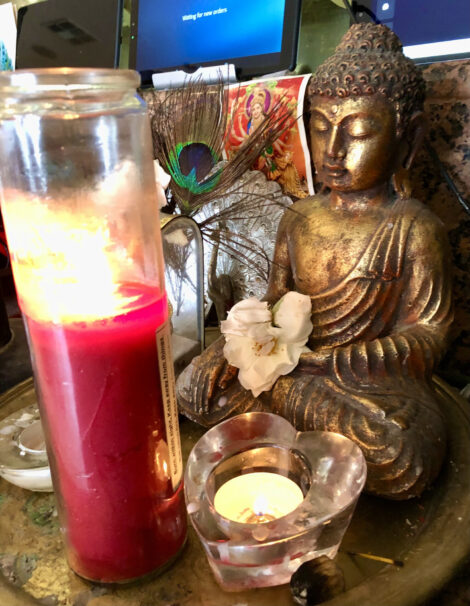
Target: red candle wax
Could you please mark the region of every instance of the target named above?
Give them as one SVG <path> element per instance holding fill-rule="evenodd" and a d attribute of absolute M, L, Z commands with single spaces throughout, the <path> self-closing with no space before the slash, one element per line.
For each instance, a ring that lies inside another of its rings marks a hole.
<path fill-rule="evenodd" d="M 138 297 L 130 310 L 110 318 L 84 322 L 72 322 L 59 325 L 26 318 L 33 347 L 35 374 L 39 389 L 41 412 L 48 442 L 48 450 L 61 522 L 69 548 L 70 566 L 83 577 L 104 582 L 118 582 L 142 576 L 162 566 L 178 553 L 186 537 L 186 519 L 182 483 L 173 489 L 169 466 L 168 444 L 162 401 L 156 340 L 156 331 L 167 319 L 167 298 L 143 287 L 125 290 Z"/>

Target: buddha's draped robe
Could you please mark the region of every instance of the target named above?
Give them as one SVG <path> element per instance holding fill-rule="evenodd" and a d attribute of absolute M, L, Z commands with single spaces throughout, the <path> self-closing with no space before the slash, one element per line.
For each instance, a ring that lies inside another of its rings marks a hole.
<path fill-rule="evenodd" d="M 439 220 L 415 200 L 398 200 L 376 230 L 359 261 L 349 275 L 332 289 L 311 297 L 313 330 L 308 343 L 311 350 L 329 350 L 328 371 L 316 376 L 306 357 L 290 375 L 279 378 L 273 388 L 256 399 L 236 381 L 224 390 L 217 389 L 209 394 L 205 388 L 210 371 L 205 363 L 202 368 L 196 359 L 179 381 L 179 394 L 184 414 L 188 413 L 188 404 L 208 425 L 217 422 L 225 415 L 251 410 L 270 410 L 284 416 L 300 431 L 315 429 L 340 432 L 360 444 L 368 463 L 367 490 L 384 496 L 402 498 L 419 494 L 438 474 L 445 452 L 445 428 L 436 395 L 432 386 L 432 373 L 444 350 L 447 331 L 452 319 L 449 259 L 441 254 L 447 247 Z M 223 340 L 205 354 L 213 359 L 213 373 L 222 354 Z"/>

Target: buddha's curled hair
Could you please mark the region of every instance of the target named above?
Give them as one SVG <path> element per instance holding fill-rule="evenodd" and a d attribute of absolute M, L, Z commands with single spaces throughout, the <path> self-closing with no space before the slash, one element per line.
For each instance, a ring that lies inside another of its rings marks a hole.
<path fill-rule="evenodd" d="M 422 110 L 425 93 L 425 83 L 420 71 L 412 61 L 403 55 L 401 41 L 387 26 L 370 23 L 353 24 L 343 37 L 334 54 L 318 67 L 310 80 L 309 91 L 310 100 L 315 95 L 344 98 L 380 94 L 395 105 L 398 114 L 400 127 L 416 111 Z"/>

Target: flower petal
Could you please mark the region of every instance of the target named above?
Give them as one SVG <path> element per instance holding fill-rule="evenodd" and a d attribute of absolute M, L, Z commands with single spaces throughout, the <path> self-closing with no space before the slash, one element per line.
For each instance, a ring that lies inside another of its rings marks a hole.
<path fill-rule="evenodd" d="M 263 391 L 271 389 L 276 380 L 282 375 L 286 375 L 296 367 L 303 348 L 300 346 L 288 344 L 278 344 L 273 352 L 269 355 L 252 357 L 249 363 L 244 364 L 244 368 L 239 371 L 239 381 L 246 389 L 250 389 L 256 398 Z"/>
<path fill-rule="evenodd" d="M 261 323 L 266 323 L 270 324 L 272 320 L 272 315 L 266 302 L 260 302 L 254 296 L 235 304 L 229 312 L 227 319 L 221 322 L 221 332 L 224 334 L 233 334 L 244 335 L 249 327 Z"/>
<path fill-rule="evenodd" d="M 275 380 L 267 380 L 262 376 L 257 375 L 255 378 L 253 375 L 254 374 L 246 375 L 240 370 L 238 377 L 240 384 L 246 389 L 251 391 L 254 397 L 258 397 L 263 391 L 267 391 L 271 389 L 273 385 Z"/>
<path fill-rule="evenodd" d="M 290 291 L 282 297 L 273 309 L 274 324 L 281 329 L 279 337 L 283 342 L 289 343 L 302 342 L 302 345 L 306 343 L 313 327 L 311 320 L 311 300 L 309 296 L 294 291 Z"/>
<path fill-rule="evenodd" d="M 254 344 L 252 340 L 246 337 L 229 335 L 225 337 L 226 342 L 224 346 L 223 353 L 229 364 L 237 368 L 242 369 L 248 367 L 254 363 L 256 357 L 255 355 Z"/>
<path fill-rule="evenodd" d="M 224 354 L 229 363 L 239 369 L 238 378 L 243 387 L 252 391 L 256 398 L 261 392 L 271 389 L 278 377 L 289 373 L 296 367 L 312 329 L 311 317 L 311 301 L 309 297 L 296 292 L 289 292 L 278 302 L 271 313 L 266 302 L 259 301 L 253 297 L 236 304 L 230 311 L 227 319 L 221 323 L 221 328 L 226 340 Z M 275 325 L 271 324 L 274 316 Z"/>
<path fill-rule="evenodd" d="M 154 160 L 155 177 L 156 183 L 157 198 L 158 208 L 160 209 L 164 207 L 168 204 L 165 193 L 165 190 L 168 186 L 171 179 L 171 176 L 166 173 L 160 165 L 158 160 Z"/>
<path fill-rule="evenodd" d="M 271 324 L 267 322 L 251 325 L 247 330 L 247 335 L 260 345 L 271 343 L 271 349 L 266 353 L 269 353 L 273 348 L 275 344 L 276 340 L 274 336 L 270 333 Z"/>
<path fill-rule="evenodd" d="M 158 160 L 156 158 L 154 161 L 154 165 L 156 181 L 163 189 L 166 189 L 170 183 L 171 177 L 161 166 Z"/>

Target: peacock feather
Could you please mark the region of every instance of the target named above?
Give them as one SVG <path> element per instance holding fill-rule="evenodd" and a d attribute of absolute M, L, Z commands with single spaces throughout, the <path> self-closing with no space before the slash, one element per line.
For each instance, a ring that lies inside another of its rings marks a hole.
<path fill-rule="evenodd" d="M 229 113 L 229 96 L 221 77 L 216 85 L 208 85 L 200 80 L 190 81 L 181 88 L 170 91 L 164 99 L 156 100 L 153 110 L 152 127 L 155 156 L 172 177 L 170 188 L 181 213 L 192 216 L 207 203 L 222 197 L 254 163 L 261 153 L 275 141 L 292 122 L 292 114 L 284 105 L 282 100 L 275 105 L 262 122 L 227 161 L 222 162 L 225 143 L 232 126 L 232 118 Z"/>
<path fill-rule="evenodd" d="M 213 174 L 210 174 L 218 161 L 217 153 L 204 142 L 199 142 L 187 141 L 183 143 L 177 143 L 174 150 L 170 150 L 167 164 L 167 168 L 175 183 L 180 187 L 186 190 L 191 194 L 198 195 L 211 191 L 216 186 L 220 179 L 221 170 L 217 171 Z"/>
<path fill-rule="evenodd" d="M 212 265 L 216 265 L 219 254 L 249 268 L 253 275 L 266 281 L 271 261 L 267 256 L 263 244 L 256 241 L 250 233 L 245 233 L 247 226 L 253 227 L 258 219 L 261 223 L 266 215 L 280 205 L 284 206 L 281 195 L 264 195 L 256 184 L 258 172 L 250 170 L 258 157 L 293 123 L 292 111 L 281 99 L 235 151 L 224 161 L 223 156 L 226 140 L 230 135 L 236 110 L 229 114 L 229 96 L 222 79 L 215 85 L 208 85 L 200 81 L 192 81 L 181 88 L 169 92 L 165 98 L 154 98 L 151 104 L 153 141 L 155 156 L 171 176 L 170 189 L 178 211 L 195 219 L 199 226 L 205 246 L 213 247 Z M 213 272 L 210 286 L 212 295 L 220 283 Z"/>

